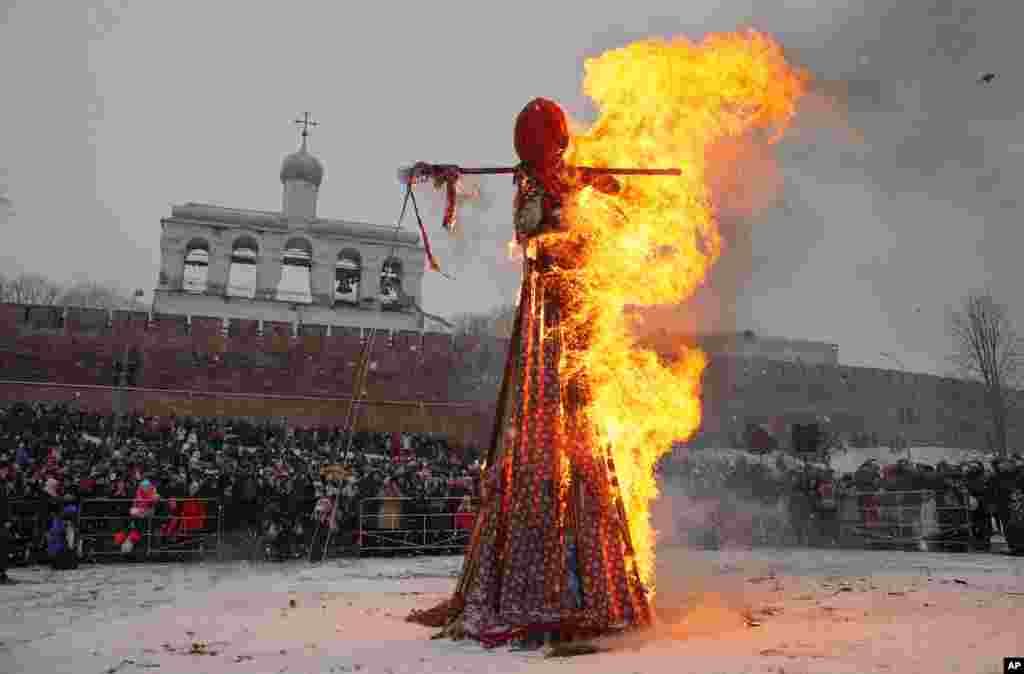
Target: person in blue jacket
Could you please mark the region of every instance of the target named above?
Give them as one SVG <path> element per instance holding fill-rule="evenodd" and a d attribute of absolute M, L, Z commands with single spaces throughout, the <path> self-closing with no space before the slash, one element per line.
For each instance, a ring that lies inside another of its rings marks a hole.
<path fill-rule="evenodd" d="M 54 517 L 47 534 L 47 549 L 51 565 L 55 569 L 62 570 L 75 569 L 78 565 L 78 534 L 75 519 L 78 509 L 73 505 L 68 505 L 63 510 L 61 514 Z"/>

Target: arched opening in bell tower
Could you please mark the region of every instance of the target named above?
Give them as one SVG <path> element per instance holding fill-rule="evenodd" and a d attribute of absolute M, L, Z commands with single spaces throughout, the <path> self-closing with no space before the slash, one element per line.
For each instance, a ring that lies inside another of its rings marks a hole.
<path fill-rule="evenodd" d="M 281 277 L 277 292 L 277 299 L 281 301 L 300 303 L 312 303 L 311 280 L 311 273 L 313 249 L 309 241 L 299 236 L 288 240 L 284 248 L 281 265 Z"/>
<path fill-rule="evenodd" d="M 382 308 L 389 309 L 396 309 L 401 307 L 402 294 L 402 262 L 396 258 L 392 257 L 385 260 L 382 266 L 380 281 L 380 300 Z"/>
<path fill-rule="evenodd" d="M 257 259 L 259 252 L 259 244 L 253 236 L 245 235 L 235 240 L 232 247 L 228 281 L 227 296 L 254 299 L 257 285 Z"/>
<path fill-rule="evenodd" d="M 360 283 L 362 271 L 362 264 L 361 257 L 358 251 L 353 249 L 344 249 L 339 253 L 336 267 L 334 301 L 337 303 L 358 304 L 359 300 Z"/>
<path fill-rule="evenodd" d="M 189 293 L 200 294 L 205 292 L 207 288 L 209 267 L 209 243 L 203 238 L 194 238 L 186 245 L 182 283 L 182 291 Z"/>

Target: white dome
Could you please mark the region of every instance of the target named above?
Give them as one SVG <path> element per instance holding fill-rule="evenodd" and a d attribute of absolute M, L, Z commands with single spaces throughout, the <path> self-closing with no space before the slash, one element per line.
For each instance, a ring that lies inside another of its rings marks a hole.
<path fill-rule="evenodd" d="M 282 183 L 293 180 L 305 181 L 319 188 L 323 181 L 324 171 L 323 164 L 306 149 L 305 139 L 298 151 L 289 155 L 283 160 L 280 173 L 280 179 Z"/>

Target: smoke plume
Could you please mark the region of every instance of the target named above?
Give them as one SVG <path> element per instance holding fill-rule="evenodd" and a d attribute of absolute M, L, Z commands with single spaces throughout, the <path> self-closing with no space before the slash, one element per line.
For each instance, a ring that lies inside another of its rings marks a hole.
<path fill-rule="evenodd" d="M 428 186 L 417 189 L 423 211 L 424 222 L 440 266 L 453 280 L 429 272 L 424 278 L 425 298 L 447 296 L 453 283 L 476 289 L 471 296 L 471 304 L 459 308 L 464 312 L 488 312 L 498 303 L 504 303 L 515 297 L 521 274 L 521 264 L 510 257 L 508 243 L 514 235 L 507 204 L 512 203 L 511 180 L 506 176 L 464 176 L 458 201 L 456 227 L 448 234 L 438 227 L 444 208 L 444 196 Z"/>

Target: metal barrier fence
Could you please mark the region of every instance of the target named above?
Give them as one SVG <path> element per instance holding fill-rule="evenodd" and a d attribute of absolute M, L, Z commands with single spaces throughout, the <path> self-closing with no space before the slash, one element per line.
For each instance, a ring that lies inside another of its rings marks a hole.
<path fill-rule="evenodd" d="M 422 499 L 377 497 L 364 499 L 359 502 L 357 540 L 359 553 L 376 552 L 438 552 L 461 553 L 468 544 L 476 516 L 478 501 L 473 499 L 471 508 L 459 510 L 465 499 L 456 497 Z"/>
<path fill-rule="evenodd" d="M 222 537 L 222 508 L 218 499 L 189 498 L 160 500 L 153 515 L 140 518 L 130 516 L 133 499 L 94 499 L 83 501 L 78 513 L 78 529 L 82 547 L 82 559 L 92 559 L 117 557 L 138 560 L 172 558 L 202 557 L 219 551 Z M 131 551 L 125 551 L 117 539 L 118 531 L 128 535 L 132 531 L 138 532 L 138 538 Z"/>
<path fill-rule="evenodd" d="M 949 490 L 941 492 L 919 490 L 904 491 L 863 492 L 841 495 L 838 501 L 837 521 L 840 542 L 859 543 L 868 547 L 914 547 L 924 550 L 940 547 L 956 547 L 968 549 L 988 542 L 975 539 L 969 500 L 960 492 Z"/>
<path fill-rule="evenodd" d="M 9 517 L 17 533 L 27 536 L 35 534 L 44 524 L 48 506 L 47 501 L 28 499 L 13 499 L 9 502 Z"/>
<path fill-rule="evenodd" d="M 918 491 L 845 493 L 837 495 L 837 508 L 822 518 L 819 511 L 810 525 L 842 545 L 853 547 L 890 547 L 926 550 L 939 548 L 986 549 L 989 541 L 978 536 L 967 499 L 957 491 Z M 82 502 L 76 518 L 83 559 L 90 560 L 127 558 L 134 560 L 199 557 L 219 551 L 223 542 L 224 508 L 218 499 L 176 498 L 172 512 L 170 499 L 161 500 L 153 517 L 131 518 L 132 499 L 91 499 Z M 356 531 L 343 528 L 330 534 L 339 549 L 347 548 L 348 535 L 354 534 L 357 553 L 436 552 L 461 553 L 468 543 L 476 515 L 477 500 L 466 510 L 461 497 L 422 499 L 378 497 L 358 501 Z M 45 550 L 45 535 L 52 506 L 49 501 L 16 499 L 9 502 L 18 552 L 27 562 L 35 551 Z M 750 523 L 755 544 L 778 544 L 792 525 L 781 511 L 777 517 L 758 517 Z M 114 538 L 118 531 L 127 531 L 133 522 L 140 538 L 131 553 L 124 553 Z M 309 549 L 320 548 L 326 558 L 331 538 L 314 526 Z M 713 516 L 705 523 L 716 528 Z"/>
<path fill-rule="evenodd" d="M 795 507 L 785 501 L 770 504 L 719 497 L 698 499 L 694 510 L 702 513 L 686 520 L 686 525 L 675 531 L 680 538 L 698 546 L 715 547 L 727 542 L 760 546 L 797 545 L 824 546 L 837 545 L 854 548 L 892 548 L 926 550 L 943 549 L 988 549 L 992 530 L 987 512 L 972 512 L 969 496 L 957 490 L 932 491 L 931 490 L 842 493 L 836 495 L 836 507 L 831 509 Z"/>
<path fill-rule="evenodd" d="M 32 499 L 11 499 L 9 503 L 9 518 L 12 524 L 9 542 L 9 556 L 21 564 L 26 564 L 32 561 L 41 545 L 46 528 L 49 505 L 47 501 Z"/>

